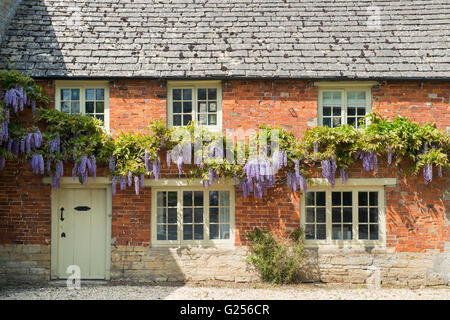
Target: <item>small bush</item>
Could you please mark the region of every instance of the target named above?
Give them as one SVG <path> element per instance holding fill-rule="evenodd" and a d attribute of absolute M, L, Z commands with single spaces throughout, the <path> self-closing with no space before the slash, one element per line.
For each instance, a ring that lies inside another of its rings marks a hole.
<path fill-rule="evenodd" d="M 306 256 L 306 252 L 304 246 L 304 237 L 303 230 L 300 228 L 293 232 L 288 237 L 282 238 L 275 237 L 273 233 L 269 231 L 265 231 L 255 228 L 248 236 L 251 243 L 249 249 L 250 253 L 247 259 L 257 270 L 260 274 L 263 281 L 278 284 L 288 284 L 301 282 L 302 269 Z"/>

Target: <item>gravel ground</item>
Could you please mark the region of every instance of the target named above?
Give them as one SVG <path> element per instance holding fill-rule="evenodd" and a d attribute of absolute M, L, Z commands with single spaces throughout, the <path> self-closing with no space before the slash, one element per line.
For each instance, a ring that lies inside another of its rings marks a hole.
<path fill-rule="evenodd" d="M 52 283 L 40 285 L 9 285 L 0 287 L 0 300 L 32 300 L 36 299 L 55 300 L 81 300 L 88 299 L 105 300 L 125 299 L 140 300 L 227 300 L 327 300 L 333 299 L 342 300 L 366 299 L 373 300 L 379 299 L 386 300 L 450 300 L 450 287 L 412 289 L 402 288 L 391 288 L 371 289 L 360 286 L 321 284 L 306 284 L 291 286 L 274 286 L 259 284 L 219 284 L 215 283 L 199 284 L 175 284 L 169 285 L 131 284 L 91 283 L 82 283 L 80 290 L 68 290 L 63 283 Z"/>

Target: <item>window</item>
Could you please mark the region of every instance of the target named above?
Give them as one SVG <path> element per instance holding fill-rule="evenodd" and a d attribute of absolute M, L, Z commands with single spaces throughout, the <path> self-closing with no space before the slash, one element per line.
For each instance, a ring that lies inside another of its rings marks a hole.
<path fill-rule="evenodd" d="M 319 124 L 333 128 L 346 124 L 356 127 L 360 127 L 361 120 L 363 120 L 366 114 L 371 113 L 371 90 L 367 88 L 350 88 L 346 89 L 324 88 L 319 89 Z"/>
<path fill-rule="evenodd" d="M 200 81 L 198 82 L 171 82 L 168 86 L 168 126 L 185 126 L 191 121 L 196 121 L 197 125 L 206 126 L 210 129 L 220 129 L 222 120 L 221 93 L 221 86 L 220 82 Z"/>
<path fill-rule="evenodd" d="M 105 128 L 109 129 L 109 97 L 108 82 L 93 82 L 87 81 L 83 82 L 75 81 L 57 81 L 56 84 L 55 106 L 57 110 L 70 114 L 77 114 L 77 113 L 90 115 L 100 120 L 104 123 Z"/>
<path fill-rule="evenodd" d="M 182 244 L 228 244 L 233 243 L 234 239 L 232 234 L 234 221 L 234 194 L 232 189 L 212 189 L 208 190 L 201 188 L 187 188 L 183 188 L 166 190 L 162 189 L 154 188 L 153 195 L 154 203 L 152 221 L 152 239 L 155 244 L 179 245 Z"/>
<path fill-rule="evenodd" d="M 361 187 L 361 189 L 355 189 L 355 187 L 342 187 L 338 188 L 324 187 L 319 187 L 310 189 L 302 195 L 302 213 L 301 218 L 305 231 L 305 238 L 308 244 L 350 244 L 379 245 L 383 243 L 384 235 L 384 202 L 384 191 L 383 187 Z"/>

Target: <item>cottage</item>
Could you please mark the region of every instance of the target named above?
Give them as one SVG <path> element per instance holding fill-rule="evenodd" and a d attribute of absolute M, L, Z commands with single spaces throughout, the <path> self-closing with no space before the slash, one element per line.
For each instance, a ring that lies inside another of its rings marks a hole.
<path fill-rule="evenodd" d="M 376 2 L 317 0 L 267 1 L 179 0 L 158 1 L 114 0 L 93 1 L 31 0 L 6 0 L 0 4 L 0 68 L 17 70 L 35 78 L 51 98 L 50 107 L 68 113 L 89 114 L 103 121 L 106 130 L 116 137 L 122 131 L 144 132 L 150 123 L 161 118 L 169 127 L 183 126 L 194 120 L 214 131 L 257 129 L 262 124 L 281 127 L 300 138 L 308 128 L 319 126 L 338 127 L 345 124 L 355 127 L 365 115 L 374 112 L 386 118 L 402 115 L 418 123 L 434 122 L 439 129 L 450 129 L 450 23 L 450 3 L 439 1 L 384 1 Z M 61 179 L 59 189 L 52 188 L 50 178 L 33 174 L 26 164 L 10 161 L 0 173 L 0 274 L 2 280 L 35 280 L 66 279 L 69 265 L 79 265 L 82 279 L 131 279 L 155 281 L 204 280 L 253 281 L 258 277 L 245 261 L 248 242 L 246 235 L 255 227 L 288 233 L 301 225 L 307 232 L 305 242 L 312 254 L 312 281 L 367 283 L 378 275 L 383 283 L 415 286 L 448 284 L 450 277 L 450 200 L 448 171 L 425 185 L 422 174 L 405 176 L 402 167 L 389 166 L 380 156 L 377 173 L 365 171 L 360 161 L 350 167 L 347 182 L 336 181 L 334 188 L 321 174 L 320 166 L 312 170 L 307 190 L 294 192 L 286 186 L 273 187 L 260 199 L 250 194 L 247 198 L 233 180 L 222 179 L 205 189 L 200 180 L 191 180 L 164 162 L 159 180 L 146 178 L 138 196 L 132 187 L 112 193 L 111 178 L 100 169 L 95 180 L 90 177 L 85 185 L 73 180 L 69 170 Z"/>

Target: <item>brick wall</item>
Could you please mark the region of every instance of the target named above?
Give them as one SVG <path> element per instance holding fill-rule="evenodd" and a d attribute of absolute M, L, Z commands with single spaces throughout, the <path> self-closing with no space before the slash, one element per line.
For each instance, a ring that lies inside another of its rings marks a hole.
<path fill-rule="evenodd" d="M 408 253 L 428 259 L 427 267 L 419 272 L 442 272 L 433 269 L 433 261 L 448 261 L 450 234 L 450 227 L 446 219 L 450 198 L 448 194 L 450 178 L 435 178 L 431 184 L 424 185 L 422 176 L 404 178 L 401 172 L 380 162 L 378 177 L 396 177 L 399 185 L 386 188 L 386 213 L 387 245 L 392 254 Z M 318 91 L 311 82 L 299 81 L 246 81 L 231 80 L 223 82 L 223 128 L 257 128 L 259 124 L 280 125 L 300 136 L 305 129 L 316 124 Z M 50 187 L 41 183 L 41 177 L 33 176 L 26 166 L 8 163 L 6 170 L 0 172 L 0 245 L 48 245 L 50 241 Z M 373 88 L 373 110 L 383 115 L 391 117 L 398 113 L 419 122 L 435 121 L 438 127 L 445 129 L 450 126 L 449 107 L 450 82 L 399 82 L 389 81 Z M 120 191 L 113 197 L 112 242 L 117 262 L 112 264 L 117 276 L 125 273 L 126 266 L 136 271 L 129 274 L 139 274 L 143 264 L 130 265 L 122 263 L 123 256 L 136 254 L 147 256 L 139 258 L 142 263 L 154 263 L 153 255 L 155 251 L 144 249 L 150 247 L 151 189 L 145 187 L 137 197 L 131 188 L 125 191 Z M 166 118 L 166 85 L 157 80 L 115 80 L 110 82 L 110 126 L 116 135 L 119 131 L 143 131 L 153 120 Z M 236 246 L 247 245 L 245 234 L 256 226 L 284 232 L 298 227 L 300 214 L 299 195 L 281 187 L 273 190 L 263 200 L 256 200 L 252 197 L 243 200 L 241 191 L 236 190 Z M 346 281 L 344 276 L 336 277 L 332 270 L 338 270 L 333 263 L 321 263 L 324 269 L 324 279 Z M 358 164 L 350 170 L 350 178 L 371 177 L 372 173 L 365 173 Z M 173 261 L 190 266 L 203 260 L 191 261 L 182 257 L 177 261 L 165 256 L 164 261 Z M 176 168 L 163 168 L 163 176 L 173 178 L 178 176 Z M 41 82 L 50 96 L 54 95 L 53 82 Z M 230 253 L 218 252 L 207 255 L 223 257 Z M 289 112 L 288 108 L 294 108 L 296 117 Z M 316 169 L 314 175 L 320 178 L 320 170 Z M 68 165 L 66 174 L 70 175 Z"/>

